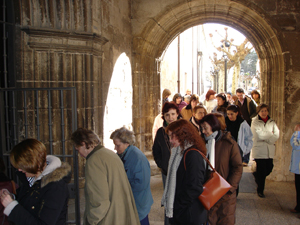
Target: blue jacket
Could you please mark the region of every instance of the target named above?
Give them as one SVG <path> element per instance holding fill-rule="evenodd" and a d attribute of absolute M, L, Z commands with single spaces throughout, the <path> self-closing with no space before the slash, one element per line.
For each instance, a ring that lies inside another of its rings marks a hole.
<path fill-rule="evenodd" d="M 291 157 L 290 170 L 291 172 L 296 174 L 300 174 L 299 168 L 300 166 L 300 131 L 295 131 L 292 136 L 290 140 L 290 143 L 292 147 L 292 153 Z"/>
<path fill-rule="evenodd" d="M 125 155 L 121 158 L 124 164 L 125 169 L 129 182 L 131 186 L 135 201 L 140 220 L 144 219 L 149 213 L 152 205 L 153 204 L 153 200 L 150 188 L 150 181 L 151 173 L 150 166 L 149 162 L 143 152 L 140 151 L 137 147 L 130 145 L 127 149 Z"/>

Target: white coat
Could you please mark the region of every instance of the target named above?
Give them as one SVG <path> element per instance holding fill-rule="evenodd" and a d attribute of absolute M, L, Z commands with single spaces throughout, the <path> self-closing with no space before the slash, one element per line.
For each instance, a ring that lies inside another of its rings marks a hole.
<path fill-rule="evenodd" d="M 279 136 L 279 130 L 275 122 L 275 121 L 270 118 L 269 119 L 266 123 L 262 120 L 260 119 L 258 115 L 252 119 L 251 128 L 251 130 L 253 134 L 253 141 L 252 156 L 253 158 L 262 159 L 274 158 L 275 152 L 275 142 L 278 140 Z"/>

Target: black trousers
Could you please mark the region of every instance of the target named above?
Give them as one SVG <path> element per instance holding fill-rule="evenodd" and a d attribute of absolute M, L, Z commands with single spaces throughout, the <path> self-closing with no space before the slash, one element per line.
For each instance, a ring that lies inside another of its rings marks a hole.
<path fill-rule="evenodd" d="M 263 194 L 265 186 L 265 180 L 268 175 L 272 172 L 273 166 L 273 159 L 269 159 L 271 158 L 267 159 L 255 159 L 256 165 L 257 165 L 256 170 L 253 174 L 258 187 L 257 188 L 257 192 Z"/>
<path fill-rule="evenodd" d="M 297 206 L 296 204 L 295 210 L 300 211 L 300 174 L 295 174 L 295 182 L 296 192 L 296 196 Z"/>

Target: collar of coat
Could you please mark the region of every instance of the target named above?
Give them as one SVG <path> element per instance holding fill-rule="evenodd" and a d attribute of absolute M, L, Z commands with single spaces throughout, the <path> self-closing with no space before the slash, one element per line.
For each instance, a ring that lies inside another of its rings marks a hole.
<path fill-rule="evenodd" d="M 87 155 L 86 160 L 94 153 L 98 150 L 102 148 L 103 147 L 105 147 L 100 144 L 98 145 Z"/>
<path fill-rule="evenodd" d="M 69 175 L 71 172 L 71 166 L 66 162 L 62 162 L 62 165 L 50 173 L 41 178 L 41 188 L 45 187 L 48 184 L 52 182 L 56 182 L 61 180 L 65 177 Z"/>

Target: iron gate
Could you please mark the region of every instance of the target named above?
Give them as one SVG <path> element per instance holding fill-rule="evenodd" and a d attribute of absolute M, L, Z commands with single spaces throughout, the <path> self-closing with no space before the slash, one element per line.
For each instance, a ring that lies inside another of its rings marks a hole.
<path fill-rule="evenodd" d="M 75 87 L 66 87 L 62 88 L 12 88 L 0 89 L 0 125 L 1 151 L 1 155 L 7 166 L 8 176 L 15 180 L 14 171 L 9 161 L 9 151 L 18 143 L 27 138 L 35 138 L 44 143 L 47 149 L 49 154 L 59 157 L 63 161 L 68 161 L 73 167 L 73 178 L 74 182 L 69 184 L 69 188 L 70 198 L 75 200 L 75 218 L 71 220 L 68 218 L 67 224 L 80 224 L 79 186 L 78 181 L 78 156 L 70 140 L 71 135 L 77 128 L 76 95 L 76 91 Z"/>

